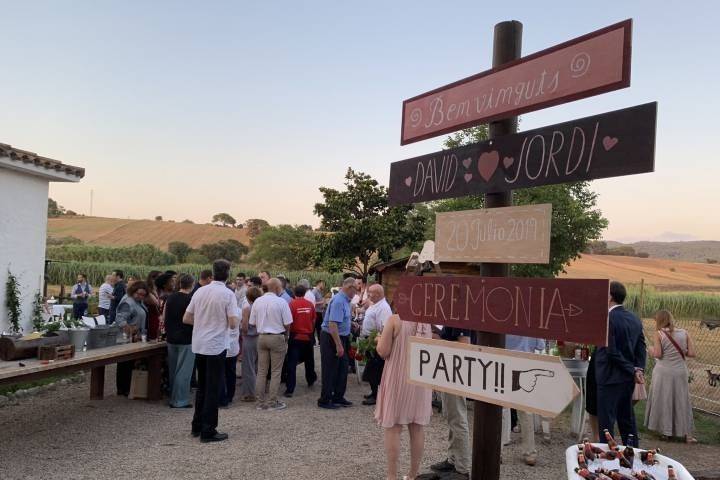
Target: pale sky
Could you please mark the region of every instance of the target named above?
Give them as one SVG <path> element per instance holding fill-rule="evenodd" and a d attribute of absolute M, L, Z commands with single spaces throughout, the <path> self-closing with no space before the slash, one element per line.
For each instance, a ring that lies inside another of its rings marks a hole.
<path fill-rule="evenodd" d="M 523 54 L 529 54 L 628 18 L 634 18 L 631 88 L 523 115 L 521 127 L 525 130 L 653 101 L 659 101 L 656 173 L 592 182 L 610 226 L 605 236 L 610 239 L 654 239 L 669 231 L 698 239 L 720 240 L 720 222 L 713 220 L 720 196 L 720 165 L 711 138 L 718 138 L 714 122 L 720 109 L 717 18 L 720 10 L 715 2 L 606 1 L 602 2 L 482 2 L 476 0 L 463 2 L 220 2 L 0 1 L 2 16 L 0 141 L 88 169 L 81 184 L 53 184 L 50 195 L 68 208 L 88 215 L 90 191 L 94 190 L 94 214 L 98 216 L 208 221 L 214 213 L 226 211 L 238 219 L 263 218 L 273 223 L 319 224 L 312 211 L 322 185 L 339 187 L 348 165 L 387 183 L 390 163 L 440 149 L 443 136 L 403 147 L 399 146 L 402 100 L 490 68 L 493 25 L 512 18 L 524 23 Z"/>

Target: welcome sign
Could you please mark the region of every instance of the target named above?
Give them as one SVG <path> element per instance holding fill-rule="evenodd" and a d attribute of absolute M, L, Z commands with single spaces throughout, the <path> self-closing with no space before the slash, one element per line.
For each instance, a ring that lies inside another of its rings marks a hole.
<path fill-rule="evenodd" d="M 631 33 L 632 21 L 627 20 L 545 50 L 412 98 L 403 102 L 401 144 L 406 144 L 498 119 L 512 116 L 630 86 Z"/>

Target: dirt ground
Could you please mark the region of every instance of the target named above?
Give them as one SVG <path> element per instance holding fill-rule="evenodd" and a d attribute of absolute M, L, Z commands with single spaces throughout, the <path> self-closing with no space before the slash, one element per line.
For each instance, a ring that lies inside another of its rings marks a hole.
<path fill-rule="evenodd" d="M 316 406 L 318 390 L 310 391 L 300 382 L 294 398 L 288 400 L 288 410 L 274 413 L 256 411 L 254 405 L 239 403 L 220 411 L 220 430 L 230 433 L 229 441 L 217 444 L 203 444 L 189 435 L 192 409 L 169 409 L 161 402 L 132 401 L 114 395 L 114 368 L 110 367 L 106 375 L 106 400 L 89 401 L 89 382 L 65 386 L 21 400 L 21 404 L 0 408 L 0 480 L 61 478 L 74 479 L 309 479 L 384 479 L 384 455 L 381 429 L 373 422 L 373 408 L 359 405 L 368 387 L 358 385 L 356 377 L 350 377 L 347 397 L 357 406 L 335 411 L 320 410 Z M 533 468 L 520 463 L 517 441 L 505 450 L 501 478 L 505 480 L 533 479 L 556 480 L 566 478 L 563 450 L 574 441 L 567 433 L 568 420 L 566 415 L 553 421 L 551 444 L 545 445 L 538 439 L 540 462 Z M 694 470 L 720 468 L 719 447 L 658 442 L 644 447 L 661 447 L 663 452 Z M 426 432 L 425 467 L 445 457 L 447 429 L 441 416 L 436 414 Z M 408 443 L 404 439 L 402 471 L 407 471 Z"/>

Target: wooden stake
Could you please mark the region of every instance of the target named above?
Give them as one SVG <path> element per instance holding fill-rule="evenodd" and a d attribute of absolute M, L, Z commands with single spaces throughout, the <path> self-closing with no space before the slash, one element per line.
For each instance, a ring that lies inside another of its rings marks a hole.
<path fill-rule="evenodd" d="M 476 401 L 474 407 L 472 461 L 471 480 L 500 480 L 501 435 L 502 429 L 502 407 L 482 402 Z M 507 21 L 495 24 L 493 51 L 493 67 L 497 67 L 521 57 L 522 25 L 519 21 Z M 511 117 L 506 119 L 489 123 L 489 139 L 517 132 L 517 117 Z M 485 194 L 485 207 L 490 208 L 512 206 L 512 191 Z M 481 266 L 482 276 L 505 277 L 509 276 L 510 264 L 486 263 Z M 505 335 L 478 332 L 478 344 L 504 349 Z"/>

